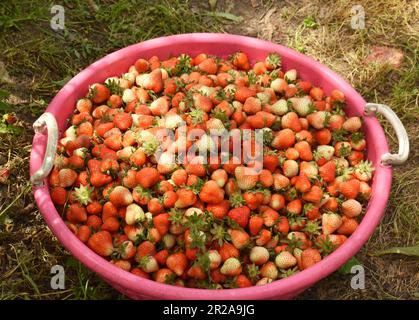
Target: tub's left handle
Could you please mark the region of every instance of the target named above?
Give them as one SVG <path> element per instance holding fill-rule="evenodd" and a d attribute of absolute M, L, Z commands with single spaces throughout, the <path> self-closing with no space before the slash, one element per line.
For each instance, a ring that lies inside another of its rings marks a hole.
<path fill-rule="evenodd" d="M 390 123 L 394 129 L 398 140 L 399 146 L 399 150 L 397 154 L 386 153 L 381 156 L 381 163 L 384 165 L 400 165 L 406 162 L 408 158 L 409 152 L 409 141 L 407 133 L 402 123 L 394 111 L 388 106 L 383 104 L 371 103 L 366 103 L 365 108 L 365 115 L 371 115 L 377 113 L 382 114 Z"/>
<path fill-rule="evenodd" d="M 41 167 L 31 176 L 31 181 L 33 185 L 38 186 L 42 185 L 44 179 L 48 176 L 54 165 L 54 161 L 58 140 L 58 126 L 55 118 L 53 114 L 46 112 L 41 115 L 34 123 L 33 126 L 35 134 L 47 134 L 47 143 L 45 154 Z M 45 131 L 47 128 L 47 133 Z"/>

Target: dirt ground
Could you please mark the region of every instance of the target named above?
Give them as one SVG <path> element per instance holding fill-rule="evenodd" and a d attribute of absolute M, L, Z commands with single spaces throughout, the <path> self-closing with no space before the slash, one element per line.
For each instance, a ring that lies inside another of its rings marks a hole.
<path fill-rule="evenodd" d="M 191 32 L 226 32 L 253 36 L 286 45 L 312 57 L 329 67 L 346 79 L 370 102 L 389 104 L 402 120 L 410 136 L 411 152 L 408 163 L 394 169 L 392 192 L 384 218 L 374 234 L 356 256 L 356 262 L 365 267 L 365 289 L 355 291 L 350 285 L 352 275 L 342 270 L 331 275 L 300 295 L 297 299 L 419 299 L 419 262 L 418 258 L 419 232 L 419 126 L 419 66 L 418 62 L 419 42 L 419 1 L 376 0 L 348 1 L 343 0 L 283 1 L 246 0 L 202 1 L 161 0 L 149 1 L 108 0 L 100 1 L 61 1 L 65 10 L 65 30 L 55 31 L 50 28 L 52 2 L 46 1 L 13 0 L 0 3 L 0 115 L 16 114 L 17 122 L 10 125 L 0 119 L 0 299 L 121 299 L 125 298 L 78 262 L 63 248 L 49 230 L 34 203 L 29 180 L 28 166 L 33 133 L 32 123 L 44 110 L 52 98 L 69 79 L 91 63 L 106 54 L 133 43 L 163 35 Z M 404 57 L 392 65 L 378 61 L 368 62 L 367 57 L 377 46 L 397 49 Z M 56 264 L 64 265 L 66 273 L 66 286 L 64 290 L 52 290 L 50 284 L 50 267 Z M 365 14 L 365 29 L 352 28 L 351 23 L 361 8 Z M 398 150 L 395 134 L 386 122 L 382 121 L 392 150 Z M 406 254 L 387 254 L 383 251 L 395 247 L 417 247 Z"/>

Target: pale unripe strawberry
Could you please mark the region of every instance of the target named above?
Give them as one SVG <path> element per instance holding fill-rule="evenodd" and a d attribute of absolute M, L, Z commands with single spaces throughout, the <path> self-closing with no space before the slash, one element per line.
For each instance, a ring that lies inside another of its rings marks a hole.
<path fill-rule="evenodd" d="M 158 263 L 154 257 L 152 256 L 146 256 L 148 257 L 144 257 L 144 260 L 141 267 L 142 270 L 147 273 L 151 273 L 157 271 L 159 268 Z"/>
<path fill-rule="evenodd" d="M 214 151 L 216 146 L 214 141 L 209 135 L 205 134 L 201 136 L 201 137 L 195 144 L 198 149 L 202 152 L 210 151 Z"/>
<path fill-rule="evenodd" d="M 324 128 L 327 124 L 326 121 L 329 115 L 329 113 L 325 111 L 318 111 L 313 113 L 312 113 L 307 116 L 307 119 L 310 125 L 316 129 L 320 129 Z"/>
<path fill-rule="evenodd" d="M 290 252 L 286 251 L 282 251 L 276 256 L 275 261 L 275 263 L 278 268 L 282 269 L 286 269 L 294 266 L 297 264 L 297 260 Z"/>
<path fill-rule="evenodd" d="M 269 261 L 263 265 L 260 269 L 260 275 L 263 277 L 269 278 L 274 280 L 277 279 L 278 275 L 278 271 L 277 267 L 274 262 Z"/>
<path fill-rule="evenodd" d="M 145 73 L 141 74 L 139 74 L 135 79 L 135 84 L 136 82 L 137 86 L 142 87 L 144 83 L 148 78 L 149 74 Z"/>
<path fill-rule="evenodd" d="M 270 283 L 274 280 L 273 279 L 265 277 L 266 278 L 263 278 L 261 279 L 256 282 L 256 286 L 265 285 Z"/>
<path fill-rule="evenodd" d="M 362 123 L 360 118 L 358 117 L 350 117 L 343 123 L 342 127 L 343 129 L 351 132 L 355 132 L 360 130 L 362 126 Z"/>
<path fill-rule="evenodd" d="M 125 221 L 128 225 L 133 225 L 137 223 L 142 222 L 145 218 L 145 214 L 143 210 L 139 205 L 135 204 L 130 204 L 132 205 L 127 206 L 126 210 Z"/>
<path fill-rule="evenodd" d="M 282 78 L 278 78 L 271 81 L 270 88 L 274 90 L 274 91 L 278 93 L 282 93 L 285 92 L 285 91 L 288 86 L 287 82 L 283 79 Z"/>
<path fill-rule="evenodd" d="M 342 204 L 342 211 L 344 214 L 346 216 L 350 218 L 356 217 L 357 216 L 361 214 L 362 210 L 362 206 L 357 200 L 353 199 L 351 199 L 344 201 Z"/>
<path fill-rule="evenodd" d="M 259 179 L 259 177 L 257 173 L 253 168 L 249 168 L 241 166 L 240 166 L 235 169 L 235 175 L 237 182 L 238 187 L 243 190 L 246 190 L 254 188 Z"/>
<path fill-rule="evenodd" d="M 273 114 L 281 116 L 289 112 L 287 101 L 285 99 L 281 99 L 272 104 L 270 109 Z"/>
<path fill-rule="evenodd" d="M 285 71 L 284 78 L 288 83 L 293 82 L 297 79 L 297 71 L 295 69 L 291 69 L 286 72 Z"/>
<path fill-rule="evenodd" d="M 223 122 L 219 119 L 215 118 L 211 118 L 206 122 L 206 126 L 208 130 L 220 130 L 225 129 Z"/>
<path fill-rule="evenodd" d="M 219 254 L 217 250 L 209 250 L 208 252 L 208 256 L 210 263 L 210 269 L 212 270 L 218 268 L 221 263 L 222 259 L 220 254 Z"/>
<path fill-rule="evenodd" d="M 265 92 L 260 92 L 256 95 L 257 97 L 260 101 L 262 105 L 268 104 L 270 101 L 271 97 L 269 93 Z"/>
<path fill-rule="evenodd" d="M 184 123 L 183 119 L 177 114 L 166 114 L 165 118 L 165 127 L 172 130 L 178 127 L 183 123 Z"/>
<path fill-rule="evenodd" d="M 268 250 L 264 247 L 260 246 L 256 246 L 252 248 L 249 255 L 250 261 L 251 261 L 256 265 L 261 265 L 265 263 L 269 260 L 269 254 Z"/>
<path fill-rule="evenodd" d="M 218 169 L 214 171 L 211 176 L 211 179 L 215 181 L 220 188 L 223 188 L 226 183 L 228 179 L 228 175 L 226 171 L 223 169 Z"/>
<path fill-rule="evenodd" d="M 282 168 L 283 168 L 284 175 L 287 177 L 293 177 L 297 175 L 298 175 L 299 168 L 298 163 L 294 160 L 286 160 L 284 163 Z"/>
<path fill-rule="evenodd" d="M 135 73 L 130 71 L 131 72 L 125 73 L 122 75 L 122 79 L 128 80 L 130 84 L 133 84 L 135 81 L 135 79 L 138 74 L 139 73 L 135 71 Z M 120 84 L 121 86 L 121 83 Z"/>
<path fill-rule="evenodd" d="M 122 99 L 125 104 L 127 104 L 131 102 L 136 99 L 134 91 L 130 89 L 125 89 L 123 92 Z"/>
<path fill-rule="evenodd" d="M 231 257 L 225 261 L 220 270 L 221 273 L 228 276 L 235 276 L 239 275 L 242 271 L 241 263 L 240 262 L 237 258 Z"/>
<path fill-rule="evenodd" d="M 191 207 L 187 209 L 184 214 L 186 218 L 187 217 L 194 215 L 202 215 L 204 214 L 202 210 L 198 208 L 194 207 Z"/>
<path fill-rule="evenodd" d="M 324 234 L 327 235 L 331 234 L 335 231 L 340 227 L 342 223 L 342 219 L 341 216 L 335 213 L 324 213 L 322 216 L 322 229 Z"/>
<path fill-rule="evenodd" d="M 134 242 L 138 240 L 138 237 L 142 235 L 144 231 L 144 227 L 142 226 L 137 227 L 131 226 L 126 226 L 124 229 L 124 231 L 130 241 Z M 129 229 L 126 228 L 130 227 L 129 228 Z"/>
<path fill-rule="evenodd" d="M 133 198 L 131 192 L 126 188 L 122 186 L 116 186 L 112 191 L 109 196 L 110 203 L 111 202 L 116 206 L 126 206 L 130 205 L 133 201 Z"/>
<path fill-rule="evenodd" d="M 128 160 L 135 150 L 135 148 L 131 146 L 128 146 L 122 149 L 117 151 L 117 153 L 116 153 L 119 159 L 124 160 Z"/>
<path fill-rule="evenodd" d="M 289 101 L 291 101 L 293 109 L 296 111 L 299 116 L 303 117 L 309 114 L 312 109 L 312 102 L 309 96 L 305 96 L 303 97 L 294 97 L 289 99 Z"/>
<path fill-rule="evenodd" d="M 300 174 L 304 173 L 308 178 L 316 178 L 318 174 L 318 168 L 315 162 L 313 161 L 308 162 L 304 161 L 300 163 Z"/>
<path fill-rule="evenodd" d="M 173 234 L 167 233 L 163 236 L 162 241 L 163 243 L 165 248 L 168 249 L 170 249 L 174 247 L 176 243 L 176 238 Z"/>
<path fill-rule="evenodd" d="M 325 159 L 328 161 L 331 160 L 334 154 L 335 150 L 333 146 L 325 145 L 319 145 L 315 153 L 315 158 L 318 159 L 324 158 Z"/>

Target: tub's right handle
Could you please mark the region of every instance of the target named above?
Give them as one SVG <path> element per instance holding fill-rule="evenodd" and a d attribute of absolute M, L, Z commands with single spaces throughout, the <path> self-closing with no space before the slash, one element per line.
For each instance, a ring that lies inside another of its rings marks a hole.
<path fill-rule="evenodd" d="M 34 186 L 39 186 L 43 184 L 43 181 L 48 175 L 53 168 L 55 155 L 58 141 L 58 126 L 55 117 L 52 113 L 45 112 L 34 122 L 33 127 L 36 134 L 41 134 L 45 133 L 45 129 L 47 129 L 47 144 L 43 161 L 41 166 L 31 177 L 31 181 Z"/>
<path fill-rule="evenodd" d="M 399 165 L 403 164 L 407 161 L 409 153 L 409 141 L 407 133 L 402 123 L 396 114 L 389 106 L 382 104 L 370 103 L 366 103 L 365 108 L 365 114 L 368 115 L 374 114 L 378 112 L 384 116 L 390 123 L 394 129 L 398 138 L 399 148 L 398 154 L 385 153 L 381 157 L 381 163 L 384 165 Z"/>

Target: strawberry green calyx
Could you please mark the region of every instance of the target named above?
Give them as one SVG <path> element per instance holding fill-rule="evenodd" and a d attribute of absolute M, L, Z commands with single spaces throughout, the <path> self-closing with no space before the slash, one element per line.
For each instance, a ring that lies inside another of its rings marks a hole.
<path fill-rule="evenodd" d="M 270 68 L 276 69 L 281 67 L 281 57 L 276 53 L 270 53 L 266 59 L 267 64 L 270 66 L 272 67 Z"/>
<path fill-rule="evenodd" d="M 82 185 L 78 188 L 75 188 L 74 195 L 78 202 L 83 205 L 86 205 L 92 202 L 91 196 L 93 189 L 87 185 L 87 186 Z"/>
<path fill-rule="evenodd" d="M 233 208 L 236 208 L 244 206 L 246 203 L 243 197 L 240 193 L 235 193 L 231 195 L 229 201 L 230 199 L 230 203 Z"/>

